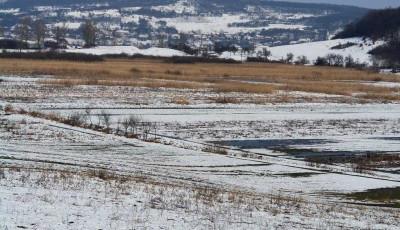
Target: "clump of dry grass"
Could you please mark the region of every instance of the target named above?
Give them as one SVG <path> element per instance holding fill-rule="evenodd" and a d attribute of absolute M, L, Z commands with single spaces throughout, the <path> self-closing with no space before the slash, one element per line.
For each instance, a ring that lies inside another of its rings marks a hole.
<path fill-rule="evenodd" d="M 177 97 L 173 97 L 171 101 L 171 103 L 181 105 L 189 105 L 190 103 L 189 99 L 183 96 L 175 96 Z"/>
<path fill-rule="evenodd" d="M 169 75 L 183 75 L 183 72 L 179 70 L 166 70 L 165 73 Z"/>
<path fill-rule="evenodd" d="M 133 73 L 139 73 L 143 72 L 139 69 L 135 67 L 133 67 L 133 69 L 132 67 L 130 71 Z"/>
<path fill-rule="evenodd" d="M 236 98 L 232 97 L 220 96 L 216 97 L 210 99 L 212 100 L 216 103 L 223 104 L 236 104 L 240 102 L 240 100 Z"/>

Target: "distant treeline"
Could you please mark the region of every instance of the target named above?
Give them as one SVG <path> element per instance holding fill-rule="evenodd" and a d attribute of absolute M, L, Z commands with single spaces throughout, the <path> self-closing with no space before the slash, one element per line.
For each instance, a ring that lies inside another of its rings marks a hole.
<path fill-rule="evenodd" d="M 164 62 L 178 64 L 184 64 L 207 63 L 215 63 L 236 64 L 241 62 L 230 59 L 224 59 L 208 57 L 181 56 L 166 57 L 150 56 L 138 54 L 131 55 L 123 54 L 101 55 L 97 55 L 78 53 L 72 53 L 48 51 L 38 52 L 8 52 L 4 51 L 0 53 L 0 58 L 32 59 L 35 60 L 60 60 L 75 61 L 92 62 L 103 61 L 107 58 L 139 59 L 137 58 L 154 59 L 163 60 Z"/>
<path fill-rule="evenodd" d="M 0 58 L 9 58 L 24 59 L 45 60 L 60 60 L 75 61 L 92 62 L 103 61 L 104 59 L 103 57 L 95 55 L 87 54 L 76 53 L 54 52 L 4 52 L 0 53 Z"/>
<path fill-rule="evenodd" d="M 136 59 L 140 58 L 149 59 L 156 59 L 160 60 L 160 59 L 167 63 L 182 64 L 186 64 L 205 63 L 217 63 L 234 64 L 239 63 L 241 62 L 231 59 L 224 59 L 213 57 L 209 57 L 187 56 L 179 56 L 165 57 L 153 56 L 138 54 L 131 55 L 125 54 L 111 54 L 107 55 L 103 55 L 100 57 L 107 58 L 117 58 Z"/>
<path fill-rule="evenodd" d="M 207 57 L 202 57 L 184 56 L 174 56 L 165 60 L 168 62 L 178 64 L 185 64 L 204 63 L 219 63 L 232 64 L 241 63 L 238 61 L 236 61 L 232 59 L 226 59 Z"/>
<path fill-rule="evenodd" d="M 28 44 L 25 42 L 20 41 L 11 39 L 0 39 L 0 49 L 26 49 L 28 48 Z"/>

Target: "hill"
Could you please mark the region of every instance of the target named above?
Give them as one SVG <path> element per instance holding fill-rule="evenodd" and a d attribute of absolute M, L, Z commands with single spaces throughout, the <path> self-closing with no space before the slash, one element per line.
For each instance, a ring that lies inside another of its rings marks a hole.
<path fill-rule="evenodd" d="M 97 45 L 110 45 L 137 46 L 141 48 L 148 48 L 152 46 L 157 46 L 165 48 L 178 48 L 176 43 L 183 40 L 180 35 L 185 34 L 184 39 L 194 46 L 201 44 L 208 47 L 216 42 L 231 43 L 240 46 L 246 46 L 248 42 L 258 45 L 274 46 L 291 44 L 291 42 L 308 41 L 319 41 L 326 40 L 340 28 L 360 17 L 368 11 L 357 7 L 322 4 L 297 3 L 263 0 L 240 0 L 236 1 L 218 0 L 150 0 L 146 1 L 132 0 L 118 0 L 114 1 L 102 0 L 67 0 L 63 1 L 39 0 L 32 1 L 18 0 L 8 0 L 0 4 L 0 26 L 5 32 L 6 37 L 12 37 L 12 31 L 22 18 L 27 17 L 44 20 L 50 31 L 64 24 L 68 28 L 67 36 L 74 39 L 73 45 L 79 45 L 79 41 L 82 37 L 80 27 L 87 19 L 94 20 L 99 30 Z"/>
<path fill-rule="evenodd" d="M 375 48 L 369 52 L 375 59 L 377 65 L 385 67 L 400 67 L 400 7 L 395 9 L 373 10 L 368 13 L 357 22 L 347 25 L 344 30 L 336 35 L 335 38 L 363 37 L 372 39 L 385 41 L 385 44 Z"/>
<path fill-rule="evenodd" d="M 368 13 L 363 17 L 359 20 L 346 26 L 344 30 L 336 35 L 335 38 L 365 37 L 377 40 L 378 39 L 390 39 L 399 35 L 400 27 L 400 7 L 395 9 L 373 10 Z"/>

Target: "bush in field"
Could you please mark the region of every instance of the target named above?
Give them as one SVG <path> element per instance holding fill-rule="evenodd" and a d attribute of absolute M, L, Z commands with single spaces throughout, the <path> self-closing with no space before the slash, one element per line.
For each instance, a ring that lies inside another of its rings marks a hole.
<path fill-rule="evenodd" d="M 298 56 L 295 62 L 296 65 L 305 65 L 310 63 L 307 57 L 303 55 L 302 56 Z"/>
<path fill-rule="evenodd" d="M 209 145 L 211 146 L 207 146 L 202 149 L 203 152 L 206 152 L 219 154 L 224 155 L 228 155 L 228 151 L 225 149 L 219 146 L 215 145 Z"/>
<path fill-rule="evenodd" d="M 289 53 L 286 55 L 286 59 L 283 61 L 287 64 L 289 64 L 293 62 L 294 58 L 294 54 L 293 53 Z"/>
<path fill-rule="evenodd" d="M 344 57 L 341 55 L 331 53 L 326 56 L 326 59 L 328 63 L 330 66 L 343 67 L 344 65 Z"/>
<path fill-rule="evenodd" d="M 317 57 L 316 62 L 315 60 L 314 65 L 319 66 L 328 66 L 328 63 L 326 58 L 322 57 Z"/>
<path fill-rule="evenodd" d="M 65 123 L 70 125 L 73 126 L 81 126 L 85 124 L 85 119 L 84 115 L 78 112 L 77 112 L 70 114 L 66 120 L 65 119 Z"/>

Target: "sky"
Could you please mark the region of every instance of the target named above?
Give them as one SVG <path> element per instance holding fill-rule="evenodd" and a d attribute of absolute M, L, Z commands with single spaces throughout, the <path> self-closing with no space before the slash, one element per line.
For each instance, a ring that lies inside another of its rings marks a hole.
<path fill-rule="evenodd" d="M 374 8 L 378 9 L 380 8 L 395 7 L 399 7 L 400 5 L 400 0 L 287 0 L 285 1 L 299 2 L 303 2 L 322 3 L 339 4 L 348 5 L 352 5 L 369 8 Z"/>

